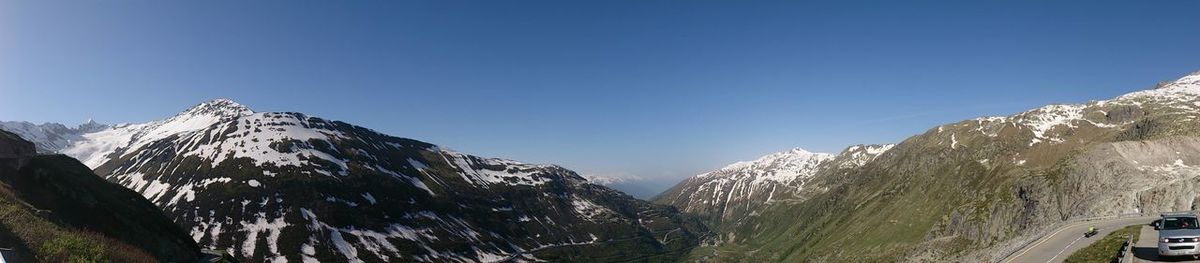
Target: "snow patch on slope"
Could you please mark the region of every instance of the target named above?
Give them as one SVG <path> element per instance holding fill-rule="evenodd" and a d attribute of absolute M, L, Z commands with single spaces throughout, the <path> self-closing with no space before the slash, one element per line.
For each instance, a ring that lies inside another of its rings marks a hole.
<path fill-rule="evenodd" d="M 437 226 L 429 228 L 414 228 L 400 224 L 392 224 L 378 230 L 365 229 L 352 226 L 336 227 L 320 220 L 315 213 L 306 208 L 300 208 L 302 217 L 308 221 L 307 227 L 312 235 L 307 243 L 301 245 L 302 253 L 310 257 L 316 254 L 312 246 L 323 241 L 331 242 L 337 253 L 342 255 L 350 262 L 364 262 L 359 258 L 361 253 L 369 253 L 385 261 L 395 258 L 402 258 L 402 252 L 397 245 L 415 245 L 430 254 L 417 258 L 418 261 L 429 262 L 456 261 L 467 262 L 486 261 L 500 257 L 493 248 L 481 249 L 477 246 L 472 245 L 475 255 L 464 255 L 439 251 L 429 245 L 443 238 L 451 238 L 465 241 L 469 244 L 480 244 L 482 235 L 474 230 L 463 220 L 456 218 L 444 218 L 432 213 L 413 214 L 404 219 L 409 220 L 429 220 L 437 222 Z M 442 231 L 453 236 L 438 237 Z"/>
<path fill-rule="evenodd" d="M 1056 143 L 1063 142 L 1060 138 L 1049 136 L 1048 132 L 1052 129 L 1061 125 L 1073 128 L 1078 127 L 1073 123 L 1083 118 L 1082 112 L 1086 105 L 1072 104 L 1064 104 L 1060 105 L 1051 105 L 1028 111 L 1018 115 L 1018 122 L 1029 128 L 1034 134 L 1035 140 L 1032 144 L 1047 141 Z"/>
<path fill-rule="evenodd" d="M 312 164 L 311 159 L 320 159 L 336 165 L 337 170 L 323 169 L 325 172 L 343 174 L 348 171 L 347 161 L 320 150 L 315 143 L 330 145 L 330 141 L 343 137 L 340 132 L 323 128 L 325 124 L 298 113 L 258 113 L 235 119 L 231 122 L 223 122 L 209 129 L 203 134 L 192 134 L 184 144 L 192 146 L 183 156 L 196 156 L 209 161 L 215 166 L 225 161 L 241 158 L 251 159 L 258 166 L 270 163 L 275 166 L 303 166 Z M 205 144 L 209 137 L 224 136 L 222 140 Z"/>
<path fill-rule="evenodd" d="M 767 155 L 753 161 L 738 162 L 712 172 L 701 174 L 688 179 L 685 183 L 692 184 L 698 184 L 693 191 L 680 192 L 680 194 L 689 193 L 689 204 L 681 205 L 685 210 L 695 209 L 699 207 L 727 207 L 732 201 L 752 198 L 756 196 L 766 196 L 768 202 L 773 198 L 775 193 L 780 188 L 795 189 L 803 189 L 805 180 L 815 175 L 819 166 L 835 157 L 824 153 L 813 153 L 800 148 L 796 148 L 791 150 Z M 710 196 L 697 196 L 705 193 Z"/>
<path fill-rule="evenodd" d="M 733 177 L 752 176 L 756 185 L 768 181 L 783 183 L 787 183 L 799 178 L 809 177 L 814 174 L 816 166 L 831 159 L 834 155 L 823 153 L 813 153 L 800 148 L 796 148 L 788 151 L 767 155 L 755 160 L 739 162 L 732 164 L 713 172 L 697 175 L 698 179 L 712 176 L 721 177 Z"/>
<path fill-rule="evenodd" d="M 281 256 L 278 247 L 278 242 L 282 229 L 289 226 L 285 220 L 285 214 L 273 219 L 268 219 L 265 213 L 256 213 L 256 219 L 252 222 L 241 222 L 242 229 L 246 233 L 244 242 L 241 248 L 243 257 L 252 257 L 259 240 L 258 234 L 262 233 L 267 233 L 265 240 L 268 246 L 268 252 L 274 256 Z"/>
<path fill-rule="evenodd" d="M 974 119 L 980 127 L 975 129 L 990 137 L 996 137 L 997 124 L 1002 125 L 1010 121 L 1016 125 L 1028 129 L 1034 137 L 1030 140 L 1029 147 L 1042 143 L 1062 143 L 1063 139 L 1056 135 L 1054 130 L 1061 127 L 1078 128 L 1080 123 L 1085 123 L 1102 128 L 1116 128 L 1130 123 L 1107 123 L 1101 119 L 1090 119 L 1084 114 L 1090 110 L 1096 110 L 1092 107 L 1099 107 L 1111 105 L 1121 105 L 1140 106 L 1149 101 L 1158 103 L 1181 110 L 1190 111 L 1197 111 L 1195 100 L 1200 100 L 1200 72 L 1196 72 L 1171 82 L 1167 82 L 1154 89 L 1129 93 L 1110 100 L 1104 100 L 1083 104 L 1060 104 L 1050 105 L 1034 109 L 1010 117 L 987 117 Z M 939 126 L 939 132 L 944 129 Z"/>
<path fill-rule="evenodd" d="M 845 169 L 860 167 L 876 159 L 896 146 L 896 144 L 883 144 L 881 145 L 861 145 L 851 146 L 841 153 L 837 158 L 843 160 L 839 167 Z"/>
<path fill-rule="evenodd" d="M 578 196 L 571 199 L 574 210 L 576 214 L 581 216 L 584 220 L 595 221 L 601 219 L 603 215 L 612 214 L 612 211 L 591 201 Z"/>
<path fill-rule="evenodd" d="M 493 184 L 534 186 L 543 184 L 554 179 L 542 170 L 552 168 L 552 165 L 531 165 L 509 160 L 493 158 L 482 158 L 448 150 L 440 149 L 433 149 L 440 151 L 450 164 L 459 171 L 464 180 L 475 185 L 484 186 Z"/>

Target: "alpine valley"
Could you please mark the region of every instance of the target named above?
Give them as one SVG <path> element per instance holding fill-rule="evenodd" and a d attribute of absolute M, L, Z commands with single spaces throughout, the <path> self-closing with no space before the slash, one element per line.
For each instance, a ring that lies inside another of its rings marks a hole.
<path fill-rule="evenodd" d="M 938 126 L 894 144 L 853 145 L 838 153 L 815 153 L 796 148 L 691 177 L 646 202 L 592 182 L 565 168 L 475 156 L 415 140 L 395 137 L 350 124 L 289 112 L 255 112 L 231 100 L 211 100 L 164 120 L 138 124 L 104 125 L 91 122 L 76 127 L 3 121 L 0 127 L 31 141 L 39 153 L 73 156 L 103 178 L 141 194 L 174 221 L 199 247 L 225 251 L 248 262 L 673 262 L 862 262 L 933 261 L 996 262 L 1057 226 L 1072 219 L 1198 209 L 1200 189 L 1200 72 L 1182 78 L 1107 100 L 1045 106 L 1008 116 L 976 118 Z"/>

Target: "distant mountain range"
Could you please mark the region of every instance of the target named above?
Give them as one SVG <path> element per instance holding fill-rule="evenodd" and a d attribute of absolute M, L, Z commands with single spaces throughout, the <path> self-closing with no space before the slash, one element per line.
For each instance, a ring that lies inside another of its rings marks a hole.
<path fill-rule="evenodd" d="M 139 192 L 163 210 L 204 248 L 225 250 L 250 262 L 401 262 L 405 261 L 462 262 L 520 260 L 587 261 L 673 260 L 697 244 L 707 230 L 669 206 L 655 205 L 593 183 L 562 167 L 474 156 L 414 140 L 389 136 L 361 127 L 295 113 L 273 112 L 257 113 L 233 101 L 221 99 L 203 103 L 167 119 L 147 123 L 106 126 L 90 124 L 66 130 L 55 124 L 3 123 L 2 128 L 36 140 L 40 152 L 59 152 L 77 158 L 105 178 Z"/>
<path fill-rule="evenodd" d="M 661 193 L 662 190 L 675 184 L 678 180 L 674 178 L 664 178 L 644 177 L 632 175 L 590 175 L 586 174 L 582 176 L 591 183 L 605 186 L 622 192 L 643 200 L 648 200 Z"/>
<path fill-rule="evenodd" d="M 98 132 L 109 128 L 109 125 L 99 124 L 91 120 L 89 120 L 84 123 L 72 128 L 58 123 L 33 124 L 28 122 L 0 121 L 0 129 L 2 129 L 16 134 L 22 138 L 34 142 L 38 152 L 48 154 L 55 153 L 72 145 L 73 143 L 86 140 L 82 137 L 85 134 Z"/>

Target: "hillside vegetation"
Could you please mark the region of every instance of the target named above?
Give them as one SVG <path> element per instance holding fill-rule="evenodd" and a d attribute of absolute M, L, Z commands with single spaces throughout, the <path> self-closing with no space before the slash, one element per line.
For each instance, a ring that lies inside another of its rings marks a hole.
<path fill-rule="evenodd" d="M 1200 171 L 1200 75 L 1194 74 L 1151 90 L 1133 93 L 1113 99 L 1082 104 L 1052 105 L 1005 117 L 980 118 L 939 126 L 905 140 L 866 164 L 848 169 L 822 169 L 798 187 L 804 188 L 801 194 L 772 197 L 789 201 L 768 202 L 763 209 L 724 218 L 716 236 L 690 254 L 691 259 L 716 262 L 879 262 L 945 260 L 954 261 L 993 261 L 1056 223 L 1073 218 L 1195 209 Z"/>

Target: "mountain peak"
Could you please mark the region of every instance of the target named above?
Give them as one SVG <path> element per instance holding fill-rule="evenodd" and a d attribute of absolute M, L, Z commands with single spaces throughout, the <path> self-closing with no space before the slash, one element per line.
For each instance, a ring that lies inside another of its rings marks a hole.
<path fill-rule="evenodd" d="M 1164 81 L 1159 83 L 1155 86 L 1153 90 L 1180 90 L 1193 89 L 1200 88 L 1200 71 L 1195 71 L 1172 81 Z"/>
<path fill-rule="evenodd" d="M 811 152 L 799 147 L 797 147 L 783 152 L 779 152 L 763 156 L 758 159 L 748 162 L 755 163 L 772 162 L 783 159 L 799 159 L 822 158 L 832 156 L 829 154 L 823 153 L 819 153 Z"/>
<path fill-rule="evenodd" d="M 736 162 L 712 172 L 699 175 L 696 177 L 705 177 L 713 173 L 737 174 L 745 170 L 772 170 L 786 166 L 788 167 L 806 163 L 813 166 L 832 158 L 833 155 L 825 153 L 816 153 L 810 152 L 801 148 L 793 148 L 793 149 L 766 155 L 754 160 Z"/>
<path fill-rule="evenodd" d="M 1200 83 L 1200 71 L 1196 71 L 1184 76 L 1173 82 L 1173 84 L 1195 84 Z"/>
<path fill-rule="evenodd" d="M 110 127 L 109 125 L 99 123 L 94 120 L 90 118 L 83 123 L 77 126 L 76 130 L 80 133 L 88 133 L 100 131 L 106 129 Z"/>
<path fill-rule="evenodd" d="M 247 107 L 232 100 L 224 98 L 220 98 L 199 104 L 183 112 L 183 115 L 213 115 L 221 117 L 232 117 L 250 115 L 254 113 L 252 110 Z"/>
<path fill-rule="evenodd" d="M 799 154 L 813 154 L 813 152 L 811 152 L 799 147 L 795 147 L 797 148 L 790 149 L 788 152 L 788 153 Z"/>
<path fill-rule="evenodd" d="M 1183 76 L 1173 81 L 1166 81 L 1158 83 L 1153 89 L 1138 91 L 1123 95 L 1112 101 L 1118 101 L 1143 98 L 1162 99 L 1174 101 L 1184 101 L 1200 95 L 1200 70 Z M 1101 103 L 1107 103 L 1111 101 L 1101 101 Z"/>

